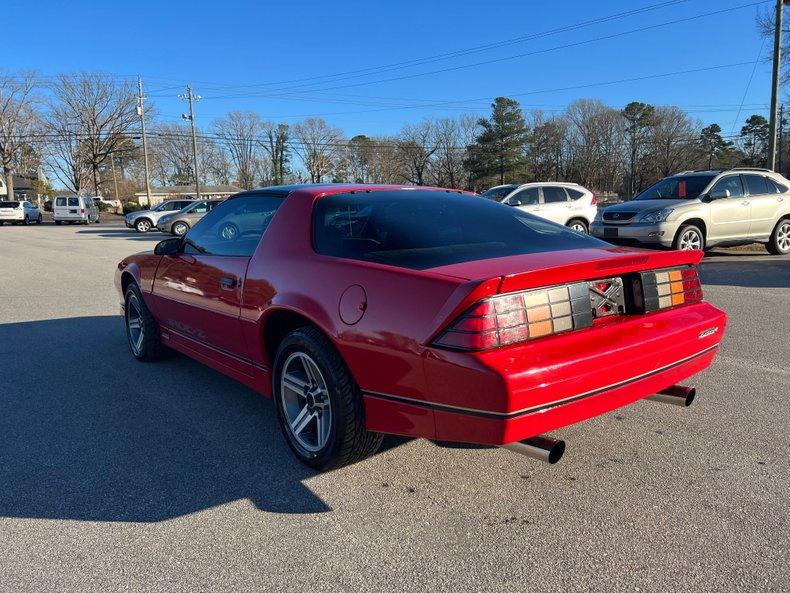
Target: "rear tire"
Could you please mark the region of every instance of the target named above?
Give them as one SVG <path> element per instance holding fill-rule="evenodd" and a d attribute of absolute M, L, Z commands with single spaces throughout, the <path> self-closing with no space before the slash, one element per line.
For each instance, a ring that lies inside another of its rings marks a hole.
<path fill-rule="evenodd" d="M 790 219 L 786 218 L 779 221 L 775 227 L 766 246 L 767 251 L 773 255 L 785 255 L 790 253 Z"/>
<path fill-rule="evenodd" d="M 43 220 L 43 218 L 41 214 L 39 214 L 36 220 L 36 224 L 38 225 L 42 224 Z"/>
<path fill-rule="evenodd" d="M 180 221 L 175 223 L 172 227 L 172 233 L 176 236 L 182 236 L 186 234 L 189 230 L 189 225 L 184 222 Z"/>
<path fill-rule="evenodd" d="M 55 225 L 60 226 L 62 223 L 63 222 L 59 220 L 55 220 Z"/>
<path fill-rule="evenodd" d="M 589 227 L 586 221 L 582 219 L 576 218 L 569 221 L 566 226 L 578 232 L 585 234 L 589 234 Z"/>
<path fill-rule="evenodd" d="M 27 215 L 24 215 L 22 223 L 25 226 L 29 225 L 29 220 Z"/>
<path fill-rule="evenodd" d="M 135 222 L 135 227 L 137 231 L 141 233 L 145 233 L 149 231 L 152 227 L 152 222 L 147 219 L 143 218 Z"/>
<path fill-rule="evenodd" d="M 128 342 L 133 355 L 138 361 L 151 362 L 165 358 L 169 350 L 162 344 L 159 325 L 146 306 L 140 290 L 136 283 L 132 282 L 128 287 L 125 293 L 124 317 Z"/>
<path fill-rule="evenodd" d="M 315 327 L 303 327 L 287 335 L 278 348 L 274 363 L 273 384 L 273 395 L 278 411 L 278 419 L 286 441 L 298 459 L 305 464 L 320 471 L 335 469 L 361 460 L 374 454 L 383 440 L 383 434 L 368 431 L 365 426 L 365 412 L 362 394 L 332 343 Z"/>
<path fill-rule="evenodd" d="M 704 250 L 705 246 L 705 240 L 704 235 L 700 229 L 693 225 L 682 225 L 678 231 L 673 242 L 673 248 L 677 250 Z"/>

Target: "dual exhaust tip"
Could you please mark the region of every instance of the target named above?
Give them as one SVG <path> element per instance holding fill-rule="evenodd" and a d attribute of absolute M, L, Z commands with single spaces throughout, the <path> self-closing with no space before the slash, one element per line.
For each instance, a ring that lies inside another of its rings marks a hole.
<path fill-rule="evenodd" d="M 502 448 L 551 464 L 556 464 L 563 456 L 566 446 L 564 440 L 559 440 L 543 435 L 540 435 L 505 445 Z M 649 396 L 649 400 L 685 407 L 690 406 L 696 397 L 696 392 L 695 388 L 679 385 L 674 385 L 656 394 Z"/>

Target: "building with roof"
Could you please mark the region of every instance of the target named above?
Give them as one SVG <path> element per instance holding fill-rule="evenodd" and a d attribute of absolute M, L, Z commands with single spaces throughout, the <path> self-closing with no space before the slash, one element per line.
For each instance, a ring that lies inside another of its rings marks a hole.
<path fill-rule="evenodd" d="M 174 185 L 176 186 L 154 187 L 151 188 L 151 203 L 148 204 L 147 194 L 145 190 L 134 193 L 136 203 L 151 207 L 159 204 L 166 200 L 184 198 L 196 198 L 196 191 L 194 185 Z M 243 190 L 241 188 L 231 185 L 208 185 L 200 187 L 201 198 L 209 199 L 218 198 L 226 198 Z"/>

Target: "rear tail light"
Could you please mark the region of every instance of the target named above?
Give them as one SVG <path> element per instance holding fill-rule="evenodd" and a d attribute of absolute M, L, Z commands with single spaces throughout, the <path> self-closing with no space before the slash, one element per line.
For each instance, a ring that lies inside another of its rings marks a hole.
<path fill-rule="evenodd" d="M 598 204 L 598 200 L 596 196 L 593 193 L 590 205 L 596 205 Z"/>
<path fill-rule="evenodd" d="M 683 267 L 650 271 L 640 273 L 641 283 L 635 286 L 635 306 L 645 312 L 649 312 L 689 303 L 700 302 L 703 296 L 697 269 L 693 267 Z"/>
<path fill-rule="evenodd" d="M 450 325 L 434 342 L 436 346 L 465 350 L 483 350 L 507 345 L 545 336 L 592 326 L 592 311 L 587 281 L 563 286 L 504 294 L 484 299 L 468 310 Z"/>
<path fill-rule="evenodd" d="M 80 208 L 80 214 L 84 214 L 85 213 L 85 209 L 84 208 Z"/>

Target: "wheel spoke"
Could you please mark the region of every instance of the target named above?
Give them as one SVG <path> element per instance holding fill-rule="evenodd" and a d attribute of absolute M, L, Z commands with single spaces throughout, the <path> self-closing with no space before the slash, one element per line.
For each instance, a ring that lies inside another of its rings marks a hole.
<path fill-rule="evenodd" d="M 298 415 L 291 423 L 291 427 L 293 431 L 294 435 L 299 435 L 303 432 L 315 415 L 314 413 L 310 411 L 308 406 L 304 406 Z"/>
<path fill-rule="evenodd" d="M 306 382 L 294 375 L 289 373 L 283 376 L 283 385 L 300 396 L 304 396 L 305 389 L 309 386 Z"/>
<path fill-rule="evenodd" d="M 303 355 L 300 359 L 306 374 L 308 381 L 311 385 L 318 385 L 319 381 L 314 370 L 312 362 Z"/>
<path fill-rule="evenodd" d="M 128 324 L 130 329 L 140 329 L 141 327 L 141 323 L 139 319 L 137 318 L 134 319 L 130 318 L 129 320 L 129 324 Z"/>

